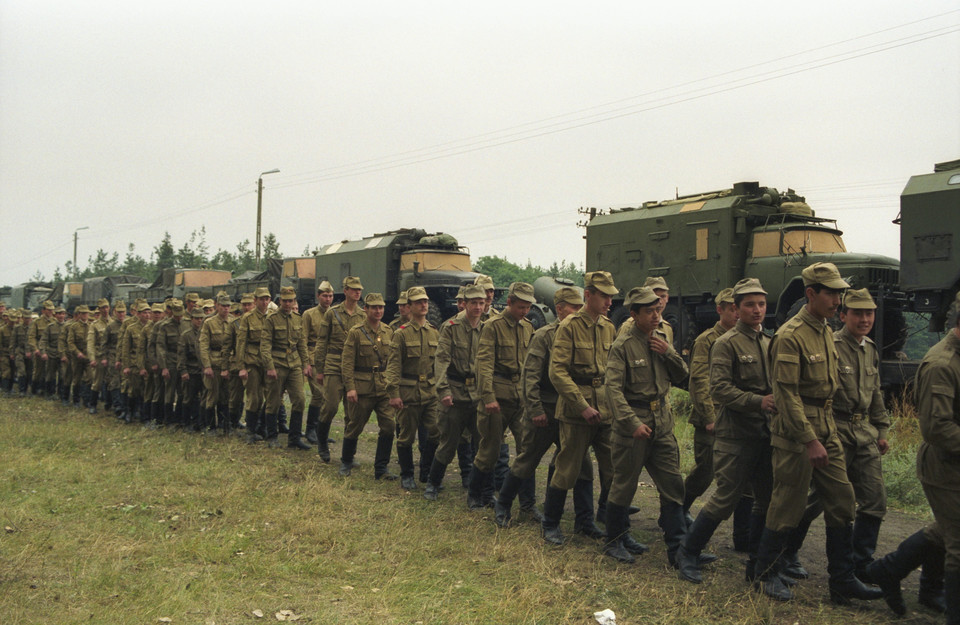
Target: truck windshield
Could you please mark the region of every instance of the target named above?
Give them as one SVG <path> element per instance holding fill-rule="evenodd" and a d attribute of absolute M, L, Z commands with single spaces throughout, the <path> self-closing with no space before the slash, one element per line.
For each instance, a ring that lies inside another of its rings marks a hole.
<path fill-rule="evenodd" d="M 439 271 L 443 270 L 462 271 L 471 271 L 469 254 L 453 252 L 407 252 L 402 255 L 401 260 L 400 270 L 414 270 L 414 261 L 419 261 L 418 271 Z"/>
<path fill-rule="evenodd" d="M 790 229 L 792 230 L 756 232 L 754 236 L 752 254 L 753 258 L 798 254 L 803 252 L 810 253 L 843 253 L 847 251 L 840 235 L 834 231 L 815 229 Z"/>

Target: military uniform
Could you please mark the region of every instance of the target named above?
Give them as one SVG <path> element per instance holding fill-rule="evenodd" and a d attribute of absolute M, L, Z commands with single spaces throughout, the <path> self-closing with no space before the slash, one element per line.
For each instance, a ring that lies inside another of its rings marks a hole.
<path fill-rule="evenodd" d="M 106 391 L 112 408 L 119 414 L 120 410 L 120 378 L 118 366 L 119 360 L 119 342 L 122 326 L 122 322 L 116 317 L 111 317 L 106 327 L 103 339 L 103 353 L 108 362 L 105 374 L 105 381 Z M 125 311 L 126 307 L 120 302 L 115 308 L 115 312 Z"/>
<path fill-rule="evenodd" d="M 28 325 L 26 320 L 29 319 L 29 313 L 21 313 L 21 321 L 14 326 L 13 345 L 15 374 L 18 384 L 20 396 L 25 396 L 28 384 L 29 374 L 26 364 L 27 342 Z"/>
<path fill-rule="evenodd" d="M 90 368 L 91 382 L 90 410 L 93 415 L 96 411 L 96 407 L 103 389 L 107 371 L 112 365 L 106 358 L 104 341 L 106 329 L 111 318 L 98 316 L 90 325 L 87 335 L 87 354 Z"/>
<path fill-rule="evenodd" d="M 134 418 L 138 405 L 142 403 L 146 374 L 145 351 L 146 347 L 145 336 L 143 331 L 145 325 L 138 315 L 131 315 L 132 320 L 124 332 L 120 350 L 120 356 L 121 366 L 127 380 L 127 405 L 126 418 L 128 422 Z M 141 310 L 147 309 L 146 304 L 141 304 Z"/>
<path fill-rule="evenodd" d="M 167 387 L 175 390 L 178 381 L 163 377 L 159 359 L 159 344 L 163 339 L 161 332 L 164 323 L 169 321 L 169 317 L 157 319 L 158 315 L 164 313 L 164 307 L 159 304 L 154 304 L 151 309 L 150 318 L 141 328 L 143 336 L 144 362 L 147 372 L 144 382 L 143 397 L 140 407 L 140 421 L 155 421 L 157 425 L 169 424 L 183 425 L 180 417 L 175 415 L 173 406 L 164 403 Z M 176 366 L 175 360 L 179 337 L 171 353 L 172 366 Z"/>
<path fill-rule="evenodd" d="M 86 338 L 89 327 L 89 322 L 76 318 L 75 323 L 71 325 L 68 331 L 66 341 L 66 353 L 70 363 L 72 390 L 72 401 L 76 407 L 80 407 L 81 395 L 86 396 L 89 381 L 88 360 L 86 352 L 87 346 Z M 77 308 L 85 311 L 86 307 L 82 306 Z"/>
<path fill-rule="evenodd" d="M 246 371 L 246 379 L 244 383 L 246 398 L 245 406 L 247 431 L 252 438 L 256 438 L 260 411 L 264 400 L 263 390 L 265 371 L 262 365 L 260 345 L 267 313 L 255 308 L 243 315 L 238 324 L 235 353 L 235 361 L 239 371 Z M 257 289 L 257 298 L 262 297 L 261 288 L 269 298 L 269 292 L 262 287 Z"/>
<path fill-rule="evenodd" d="M 181 395 L 179 401 L 183 402 L 182 423 L 188 427 L 192 426 L 195 431 L 203 431 L 210 425 L 200 418 L 199 412 L 200 396 L 203 386 L 203 367 L 200 355 L 200 328 L 191 324 L 188 329 L 179 334 L 176 365 L 171 361 L 169 353 L 166 355 L 164 363 L 168 368 L 172 365 L 176 367 L 179 379 L 171 377 L 167 382 L 172 383 L 181 382 Z M 195 308 L 190 314 L 191 319 L 204 319 L 202 310 Z M 161 329 L 161 337 L 166 333 Z"/>
<path fill-rule="evenodd" d="M 159 370 L 163 389 L 161 403 L 163 407 L 164 418 L 168 420 L 174 415 L 174 406 L 176 402 L 185 398 L 178 396 L 178 391 L 182 385 L 181 376 L 182 372 L 178 367 L 179 360 L 178 356 L 181 334 L 192 326 L 190 322 L 184 319 L 182 306 L 174 305 L 172 309 L 173 315 L 156 323 L 153 330 L 156 334 L 155 344 L 156 354 L 156 363 Z M 182 406 L 186 407 L 188 403 L 184 401 Z M 192 386 L 192 380 L 187 382 Z"/>
<path fill-rule="evenodd" d="M 29 326 L 28 339 L 28 350 L 32 353 L 33 369 L 33 375 L 32 379 L 34 392 L 42 394 L 46 391 L 46 373 L 47 361 L 42 360 L 39 345 L 42 337 L 49 325 L 56 321 L 53 314 L 54 308 L 53 302 L 45 301 L 42 306 L 41 316 Z"/>
<path fill-rule="evenodd" d="M 310 448 L 300 441 L 305 400 L 304 387 L 304 369 L 309 366 L 306 340 L 300 315 L 291 311 L 286 313 L 281 309 L 266 318 L 261 336 L 260 353 L 262 367 L 267 374 L 274 372 L 277 377 L 267 377 L 266 437 L 268 441 L 275 440 L 278 432 L 277 416 L 281 406 L 284 392 L 289 395 L 291 404 L 290 423 L 288 438 L 288 447 L 306 449 Z M 280 296 L 283 301 L 295 301 L 296 295 L 292 287 L 283 287 Z"/>
<path fill-rule="evenodd" d="M 57 395 L 57 387 L 60 370 L 60 358 L 61 354 L 58 348 L 59 342 L 59 335 L 63 325 L 60 321 L 55 318 L 52 323 L 48 323 L 39 341 L 38 348 L 41 354 L 41 359 L 46 355 L 45 364 L 45 385 L 46 391 L 51 399 L 55 399 Z"/>
<path fill-rule="evenodd" d="M 224 359 L 225 342 L 230 334 L 230 319 L 216 314 L 206 319 L 201 328 L 199 343 L 201 362 L 204 370 L 203 383 L 205 391 L 205 400 L 201 410 L 205 411 L 204 420 L 208 423 L 214 423 L 214 412 L 216 411 L 216 424 L 225 431 L 231 426 L 228 405 L 228 377 L 223 377 L 225 371 L 229 377 L 229 363 Z M 221 299 L 220 305 L 230 301 Z"/>
<path fill-rule="evenodd" d="M 0 380 L 2 380 L 3 390 L 9 393 L 12 391 L 13 375 L 13 338 L 14 330 L 11 319 L 11 311 L 4 311 L 2 323 L 0 326 Z"/>
<path fill-rule="evenodd" d="M 316 379 L 316 374 L 320 372 L 315 365 L 314 358 L 322 320 L 329 307 L 318 302 L 318 305 L 305 311 L 301 316 L 303 321 L 305 335 L 307 340 L 308 364 L 314 369 L 313 375 L 309 376 L 308 382 L 311 393 L 310 403 L 307 409 L 306 429 L 308 442 L 315 444 L 317 437 L 316 431 L 323 400 L 323 386 Z M 333 289 L 328 281 L 323 281 L 317 286 L 318 298 L 320 293 L 332 293 Z"/>
<path fill-rule="evenodd" d="M 77 322 L 76 318 L 71 318 L 63 324 L 57 338 L 57 350 L 60 355 L 60 369 L 59 373 L 60 381 L 60 394 L 63 405 L 69 404 L 72 381 L 72 365 L 67 353 L 67 338 L 71 326 Z"/>

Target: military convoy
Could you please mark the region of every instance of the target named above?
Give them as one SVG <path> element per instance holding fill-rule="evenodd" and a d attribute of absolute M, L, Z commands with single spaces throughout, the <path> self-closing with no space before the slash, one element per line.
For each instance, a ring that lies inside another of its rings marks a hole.
<path fill-rule="evenodd" d="M 143 298 L 149 303 L 160 303 L 169 297 L 182 298 L 189 292 L 197 292 L 202 299 L 212 298 L 216 292 L 215 286 L 228 282 L 232 276 L 230 271 L 201 268 L 169 268 L 162 270 L 154 282 L 144 288 L 133 289 L 130 294 L 130 298 Z"/>

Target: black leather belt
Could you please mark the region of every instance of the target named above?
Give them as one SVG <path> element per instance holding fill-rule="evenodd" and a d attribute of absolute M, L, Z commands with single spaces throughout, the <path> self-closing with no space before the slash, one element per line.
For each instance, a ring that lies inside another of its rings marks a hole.
<path fill-rule="evenodd" d="M 494 372 L 494 376 L 503 379 L 516 383 L 520 381 L 520 374 L 513 374 L 509 375 L 502 373 L 498 372 Z"/>
<path fill-rule="evenodd" d="M 604 384 L 604 376 L 596 377 L 591 377 L 571 376 L 572 380 L 578 385 L 583 386 L 588 386 L 599 387 Z"/>
<path fill-rule="evenodd" d="M 455 381 L 467 385 L 473 385 L 475 382 L 475 376 L 462 376 L 452 371 L 448 370 L 447 375 L 447 379 Z"/>
<path fill-rule="evenodd" d="M 342 349 L 328 349 L 326 353 L 330 355 L 341 355 L 342 353 Z"/>
<path fill-rule="evenodd" d="M 400 374 L 402 379 L 410 380 L 414 380 L 420 382 L 428 382 L 429 376 L 425 374 L 421 374 L 417 375 L 413 374 L 405 374 Z"/>
<path fill-rule="evenodd" d="M 800 398 L 803 404 L 810 406 L 821 408 L 824 408 L 833 400 L 821 398 L 816 398 L 801 396 Z"/>
<path fill-rule="evenodd" d="M 846 421 L 855 423 L 863 420 L 864 416 L 862 413 L 851 413 L 834 411 L 833 415 L 835 420 Z"/>
<path fill-rule="evenodd" d="M 663 404 L 663 398 L 659 398 L 651 401 L 647 401 L 638 399 L 628 399 L 627 401 L 628 405 L 634 408 L 646 409 L 654 412 L 658 411 Z"/>
<path fill-rule="evenodd" d="M 355 366 L 353 371 L 362 372 L 367 372 L 369 373 L 380 372 L 380 366 L 365 367 L 367 366 Z"/>

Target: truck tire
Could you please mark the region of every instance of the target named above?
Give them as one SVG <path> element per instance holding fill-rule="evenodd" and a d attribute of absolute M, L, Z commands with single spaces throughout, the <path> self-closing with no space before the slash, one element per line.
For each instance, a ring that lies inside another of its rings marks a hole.
<path fill-rule="evenodd" d="M 440 327 L 444 320 L 440 308 L 431 300 L 427 315 L 427 321 L 439 330 Z"/>
<path fill-rule="evenodd" d="M 530 310 L 526 316 L 533 326 L 535 330 L 547 325 L 546 318 L 542 310 L 541 310 L 536 306 L 531 306 Z"/>
<path fill-rule="evenodd" d="M 609 317 L 618 331 L 623 323 L 630 318 L 629 309 L 621 304 L 612 308 L 609 312 Z"/>

